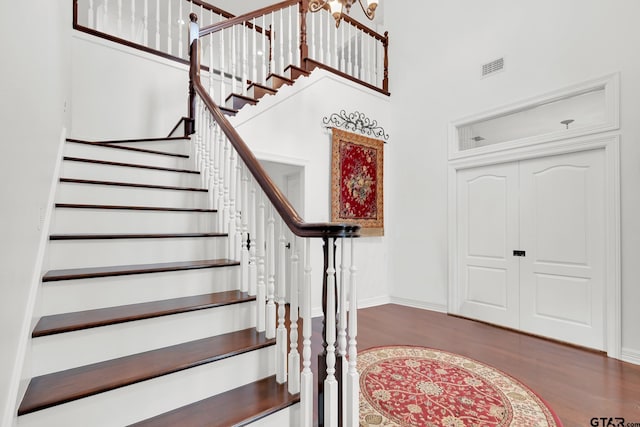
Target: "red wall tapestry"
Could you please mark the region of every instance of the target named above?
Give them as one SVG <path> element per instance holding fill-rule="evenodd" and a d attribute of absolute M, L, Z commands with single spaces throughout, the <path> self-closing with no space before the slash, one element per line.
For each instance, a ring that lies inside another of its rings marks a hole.
<path fill-rule="evenodd" d="M 384 235 L 383 198 L 383 142 L 379 140 L 333 128 L 332 149 L 332 189 L 331 218 L 332 222 L 355 223 L 362 225 L 362 235 L 379 236 Z"/>

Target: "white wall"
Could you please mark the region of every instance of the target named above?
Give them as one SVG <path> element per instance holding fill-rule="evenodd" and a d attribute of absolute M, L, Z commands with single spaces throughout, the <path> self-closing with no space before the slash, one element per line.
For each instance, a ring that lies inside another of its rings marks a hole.
<path fill-rule="evenodd" d="M 390 127 L 389 98 L 360 87 L 322 70 L 315 70 L 311 77 L 299 79 L 293 87 L 283 89 L 274 97 L 264 97 L 257 106 L 245 108 L 231 121 L 259 159 L 295 164 L 304 166 L 305 220 L 309 222 L 326 222 L 330 220 L 331 134 L 322 126 L 322 119 L 343 109 L 348 113 L 358 111 L 375 120 L 391 135 L 390 142 L 384 146 L 385 165 L 392 155 L 396 140 Z M 386 279 L 388 263 L 387 237 L 368 237 L 357 240 L 358 298 L 362 306 L 386 302 L 389 293 Z M 318 243 L 313 254 L 314 283 L 321 283 L 320 271 L 322 264 L 322 257 Z M 313 305 L 316 314 L 321 304 L 321 286 L 314 286 Z M 388 206 L 385 199 L 385 213 Z"/>
<path fill-rule="evenodd" d="M 26 2 L 0 2 L 0 32 L 2 43 L 2 66 L 0 70 L 0 119 L 4 135 L 0 148 L 0 201 L 0 368 L 0 425 L 9 425 L 15 414 L 17 389 L 31 323 L 32 285 L 37 286 L 38 271 L 34 271 L 41 237 L 40 222 L 45 213 L 62 129 L 68 125 L 69 114 L 64 109 L 70 98 L 70 55 L 68 34 L 71 27 L 71 2 L 54 2 L 43 0 Z"/>
<path fill-rule="evenodd" d="M 392 94 L 392 121 L 394 129 L 394 155 L 389 164 L 388 196 L 389 276 L 393 296 L 438 305 L 446 304 L 447 288 L 447 124 L 457 119 L 617 71 L 621 71 L 621 181 L 622 241 L 623 355 L 640 363 L 640 313 L 638 309 L 640 266 L 635 260 L 640 251 L 640 194 L 636 189 L 640 178 L 640 56 L 637 51 L 640 41 L 636 18 L 640 15 L 640 3 L 635 0 L 577 0 L 522 2 L 503 0 L 472 1 L 468 0 L 443 0 L 435 2 L 412 2 L 410 11 L 404 3 L 391 1 L 387 4 L 385 20 L 391 35 L 390 50 L 390 90 Z M 501 57 L 505 57 L 505 71 L 485 79 L 480 78 L 481 64 Z"/>
<path fill-rule="evenodd" d="M 72 136 L 81 139 L 110 139 L 166 136 L 181 117 L 187 115 L 188 74 L 186 65 L 151 55 L 78 32 L 73 32 L 72 43 L 73 66 L 72 71 L 73 84 L 72 93 Z"/>

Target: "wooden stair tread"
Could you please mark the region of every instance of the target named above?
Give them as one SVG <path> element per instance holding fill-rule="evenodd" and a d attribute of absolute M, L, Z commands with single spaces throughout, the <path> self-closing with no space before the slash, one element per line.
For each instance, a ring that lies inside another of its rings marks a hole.
<path fill-rule="evenodd" d="M 50 235 L 49 239 L 53 241 L 64 240 L 98 240 L 121 239 L 145 239 L 168 238 L 198 238 L 221 237 L 227 237 L 228 233 L 207 232 L 209 233 L 131 233 L 111 234 L 107 233 L 93 234 L 89 233 L 85 234 L 60 234 Z"/>
<path fill-rule="evenodd" d="M 36 377 L 31 380 L 17 413 L 22 415 L 107 391 L 219 360 L 274 344 L 276 339 L 266 339 L 263 333 L 256 332 L 254 327 L 247 329 L 132 355 L 58 372 Z"/>
<path fill-rule="evenodd" d="M 170 186 L 147 184 L 132 183 L 126 182 L 109 181 L 95 180 L 79 179 L 71 178 L 60 178 L 60 182 L 67 183 L 89 184 L 98 185 L 118 186 L 131 187 L 141 188 L 160 189 L 166 190 L 189 191 L 193 191 L 206 192 L 209 191 L 205 188 L 182 187 L 174 186 Z"/>
<path fill-rule="evenodd" d="M 291 79 L 294 80 L 301 76 L 309 76 L 310 72 L 304 69 L 294 65 L 290 65 L 286 67 L 284 71 L 289 73 L 291 75 Z"/>
<path fill-rule="evenodd" d="M 290 85 L 292 85 L 295 81 L 287 77 L 273 73 L 269 74 L 266 80 L 267 82 L 272 81 L 277 81 L 278 85 L 278 87 L 273 89 L 276 89 L 280 87 L 285 84 Z M 273 82 L 272 84 L 272 89 L 273 87 Z"/>
<path fill-rule="evenodd" d="M 74 331 L 163 316 L 241 303 L 255 300 L 255 296 L 251 297 L 247 293 L 236 290 L 228 291 L 149 302 L 75 312 L 44 316 L 39 320 L 32 334 L 33 338 Z"/>
<path fill-rule="evenodd" d="M 257 100 L 248 96 L 240 94 L 235 93 L 231 93 L 233 94 L 228 95 L 226 99 L 227 100 L 234 98 L 237 98 L 245 100 L 250 102 L 254 102 L 254 104 Z"/>
<path fill-rule="evenodd" d="M 166 137 L 144 138 L 122 139 L 114 140 L 110 140 L 96 141 L 94 142 L 99 142 L 105 144 L 130 143 L 143 142 L 158 142 L 165 141 L 169 142 L 181 140 L 189 140 L 190 137 L 181 136 L 179 137 Z"/>
<path fill-rule="evenodd" d="M 227 259 L 212 259 L 206 260 L 171 262 L 147 264 L 123 265 L 81 268 L 52 270 L 47 272 L 43 277 L 43 282 L 92 278 L 151 273 L 211 268 L 216 268 L 232 266 L 238 266 L 239 262 Z"/>
<path fill-rule="evenodd" d="M 89 163 L 106 165 L 113 166 L 126 167 L 144 169 L 148 169 L 161 171 L 182 173 L 195 174 L 200 174 L 200 172 L 195 170 L 181 169 L 138 164 L 127 163 L 84 158 L 74 157 L 68 156 L 64 156 L 62 160 L 68 161 Z"/>
<path fill-rule="evenodd" d="M 237 114 L 238 110 L 224 106 L 220 105 L 219 107 L 221 111 L 225 114 L 230 116 L 234 116 Z"/>
<path fill-rule="evenodd" d="M 78 204 L 66 203 L 56 203 L 54 207 L 58 208 L 87 209 L 121 210 L 130 210 L 153 211 L 180 212 L 195 212 L 214 213 L 218 211 L 215 209 L 186 208 L 170 207 L 137 206 L 113 205 Z"/>
<path fill-rule="evenodd" d="M 98 142 L 94 142 L 71 138 L 67 138 L 66 141 L 68 142 L 95 146 L 106 147 L 112 149 L 126 150 L 131 151 L 147 153 L 152 154 L 162 155 L 174 157 L 185 158 L 189 158 L 189 156 L 185 154 L 174 153 L 154 150 L 132 147 L 116 145 L 112 145 L 108 143 Z"/>
<path fill-rule="evenodd" d="M 244 425 L 257 420 L 277 411 L 283 409 L 300 401 L 299 394 L 292 395 L 288 393 L 287 384 L 278 384 L 274 375 L 260 380 L 174 410 L 132 425 L 138 427 L 151 427 L 192 426 L 225 427 L 233 425 Z"/>

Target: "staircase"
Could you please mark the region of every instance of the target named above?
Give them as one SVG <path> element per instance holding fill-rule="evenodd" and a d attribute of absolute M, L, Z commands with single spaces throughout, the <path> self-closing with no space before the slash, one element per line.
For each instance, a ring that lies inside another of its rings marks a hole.
<path fill-rule="evenodd" d="M 293 426 L 299 395 L 287 393 L 287 385 L 275 381 L 275 340 L 256 330 L 256 297 L 239 290 L 239 261 L 229 256 L 229 235 L 215 231 L 218 212 L 210 208 L 210 193 L 202 184 L 202 174 L 194 169 L 189 138 L 169 138 L 161 140 L 118 142 L 93 142 L 71 139 L 66 141 L 47 256 L 49 270 L 42 276 L 40 318 L 32 332 L 32 377 L 18 410 L 18 426 L 206 425 L 211 426 L 243 425 L 259 420 L 260 425 Z"/>

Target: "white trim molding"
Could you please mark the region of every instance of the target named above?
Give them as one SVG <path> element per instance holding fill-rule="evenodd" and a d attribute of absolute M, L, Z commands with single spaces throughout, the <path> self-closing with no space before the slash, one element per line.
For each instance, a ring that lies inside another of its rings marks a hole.
<path fill-rule="evenodd" d="M 523 100 L 487 111 L 462 118 L 452 122 L 449 126 L 448 145 L 448 154 L 450 160 L 467 158 L 489 153 L 499 152 L 511 149 L 573 138 L 620 129 L 620 73 L 614 73 L 547 93 L 536 97 Z M 550 133 L 542 134 L 464 150 L 459 150 L 458 143 L 459 129 L 473 124 L 490 120 L 505 116 L 590 92 L 597 90 L 604 90 L 605 97 L 604 120 L 599 123 L 573 129 L 555 131 Z"/>
<path fill-rule="evenodd" d="M 602 135 L 583 136 L 566 140 L 551 140 L 545 143 L 513 147 L 503 150 L 450 161 L 448 168 L 448 244 L 449 276 L 447 309 L 449 313 L 456 314 L 460 299 L 458 292 L 458 262 L 456 254 L 458 250 L 457 221 L 457 172 L 464 169 L 542 157 L 590 150 L 603 149 L 605 156 L 605 259 L 606 271 L 605 275 L 606 309 L 605 321 L 606 339 L 605 348 L 609 357 L 621 359 L 622 312 L 621 303 L 620 202 L 620 135 L 614 132 Z"/>
<path fill-rule="evenodd" d="M 640 351 L 635 350 L 623 347 L 621 353 L 620 359 L 625 362 L 631 363 L 636 365 L 640 365 Z"/>
<path fill-rule="evenodd" d="M 441 304 L 433 303 L 422 301 L 392 296 L 390 299 L 390 303 L 415 308 L 437 312 L 443 313 L 447 313 L 447 304 Z"/>

